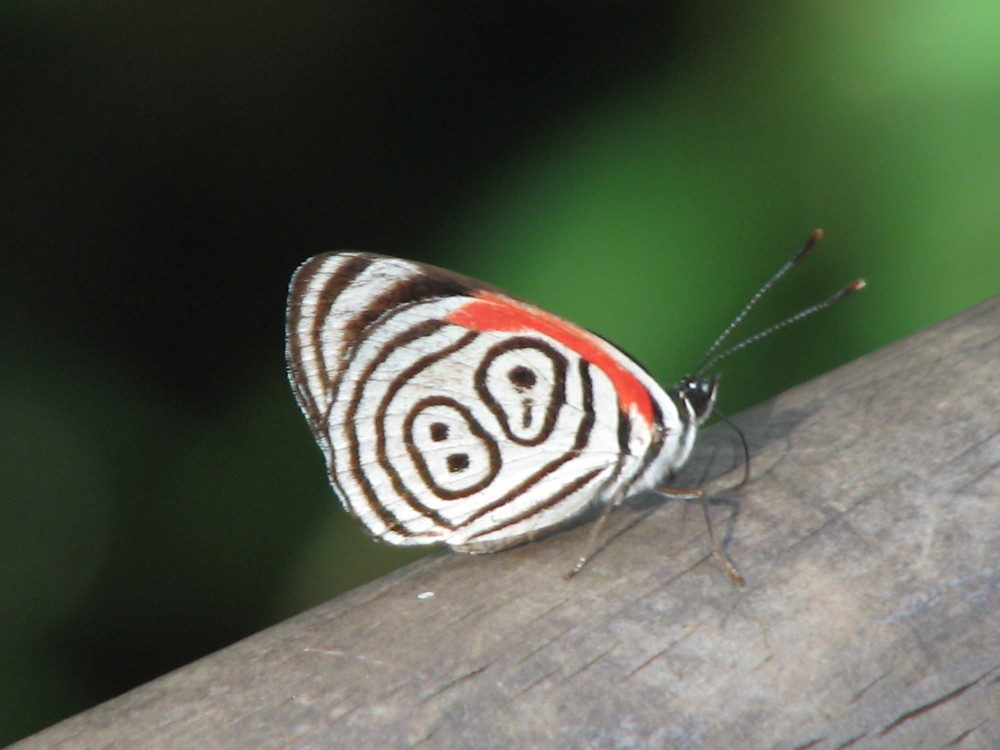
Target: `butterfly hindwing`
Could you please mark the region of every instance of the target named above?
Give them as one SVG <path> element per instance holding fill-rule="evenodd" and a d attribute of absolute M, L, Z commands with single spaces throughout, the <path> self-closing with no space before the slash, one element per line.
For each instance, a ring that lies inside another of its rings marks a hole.
<path fill-rule="evenodd" d="M 345 506 L 374 536 L 396 545 L 442 542 L 459 549 L 483 551 L 511 546 L 562 524 L 636 480 L 661 454 L 666 434 L 653 428 L 673 404 L 635 363 L 600 338 L 485 284 L 423 264 L 364 253 L 319 255 L 302 265 L 291 282 L 288 322 L 288 355 L 292 386 L 326 459 L 331 482 Z"/>

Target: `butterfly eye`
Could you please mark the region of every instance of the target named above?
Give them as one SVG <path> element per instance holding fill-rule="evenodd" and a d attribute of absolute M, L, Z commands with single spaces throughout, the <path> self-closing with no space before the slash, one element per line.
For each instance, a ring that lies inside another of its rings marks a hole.
<path fill-rule="evenodd" d="M 700 378 L 685 378 L 673 389 L 687 405 L 693 419 L 700 421 L 706 418 L 711 412 L 714 406 L 720 378 L 718 375 L 708 380 Z"/>

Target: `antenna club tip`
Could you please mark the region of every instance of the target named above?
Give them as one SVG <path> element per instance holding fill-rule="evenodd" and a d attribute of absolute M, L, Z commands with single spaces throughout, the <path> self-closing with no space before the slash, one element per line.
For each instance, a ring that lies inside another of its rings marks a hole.
<path fill-rule="evenodd" d="M 824 233 L 822 229 L 816 228 L 810 235 L 804 244 L 790 262 L 793 264 L 797 263 L 808 254 L 823 237 Z"/>
<path fill-rule="evenodd" d="M 867 284 L 864 279 L 857 279 L 848 285 L 848 289 L 849 293 L 853 293 L 861 290 L 865 288 Z"/>

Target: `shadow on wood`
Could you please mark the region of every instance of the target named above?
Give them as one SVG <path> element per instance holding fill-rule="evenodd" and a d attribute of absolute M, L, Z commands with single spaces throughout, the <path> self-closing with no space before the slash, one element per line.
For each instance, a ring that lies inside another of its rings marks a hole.
<path fill-rule="evenodd" d="M 587 526 L 500 554 L 474 557 L 450 553 L 428 558 L 27 739 L 16 748 L 230 748 L 265 747 L 688 748 L 999 747 L 1000 734 L 1000 302 L 997 298 L 793 390 L 737 417 L 753 451 L 752 481 L 733 494 L 740 468 L 707 484 L 709 492 L 726 503 L 711 506 L 716 525 L 730 531 L 728 550 L 749 582 L 739 590 L 708 552 L 704 522 L 695 507 L 678 501 L 613 514 L 609 542 L 579 577 L 564 580 L 588 534 Z M 728 463 L 730 436 L 724 428 L 710 430 L 698 450 L 704 457 L 718 441 L 718 464 Z M 705 464 L 688 472 L 696 482 Z"/>

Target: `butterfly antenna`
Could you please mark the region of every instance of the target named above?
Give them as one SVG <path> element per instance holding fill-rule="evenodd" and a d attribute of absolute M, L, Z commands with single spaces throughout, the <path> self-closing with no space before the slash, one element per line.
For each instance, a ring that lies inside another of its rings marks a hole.
<path fill-rule="evenodd" d="M 827 299 L 804 310 L 783 321 L 779 322 L 731 347 L 720 354 L 715 354 L 735 328 L 739 326 L 764 295 L 809 253 L 823 237 L 823 230 L 815 229 L 802 247 L 787 261 L 778 270 L 750 299 L 741 311 L 711 345 L 692 375 L 696 377 L 710 369 L 723 359 L 759 340 L 832 305 L 864 287 L 866 283 L 859 278 Z"/>
<path fill-rule="evenodd" d="M 863 279 L 857 279 L 827 299 L 808 308 L 747 338 L 718 355 L 699 368 L 699 373 L 714 367 L 719 361 L 780 330 L 816 313 L 838 302 L 865 287 L 866 283 Z"/>
<path fill-rule="evenodd" d="M 721 345 L 729 336 L 735 328 L 739 326 L 764 295 L 799 262 L 803 259 L 823 237 L 822 229 L 815 229 L 802 247 L 786 262 L 777 271 L 750 299 L 741 311 L 709 347 L 695 372 L 701 373 L 708 369 L 705 363 L 709 361 Z"/>

